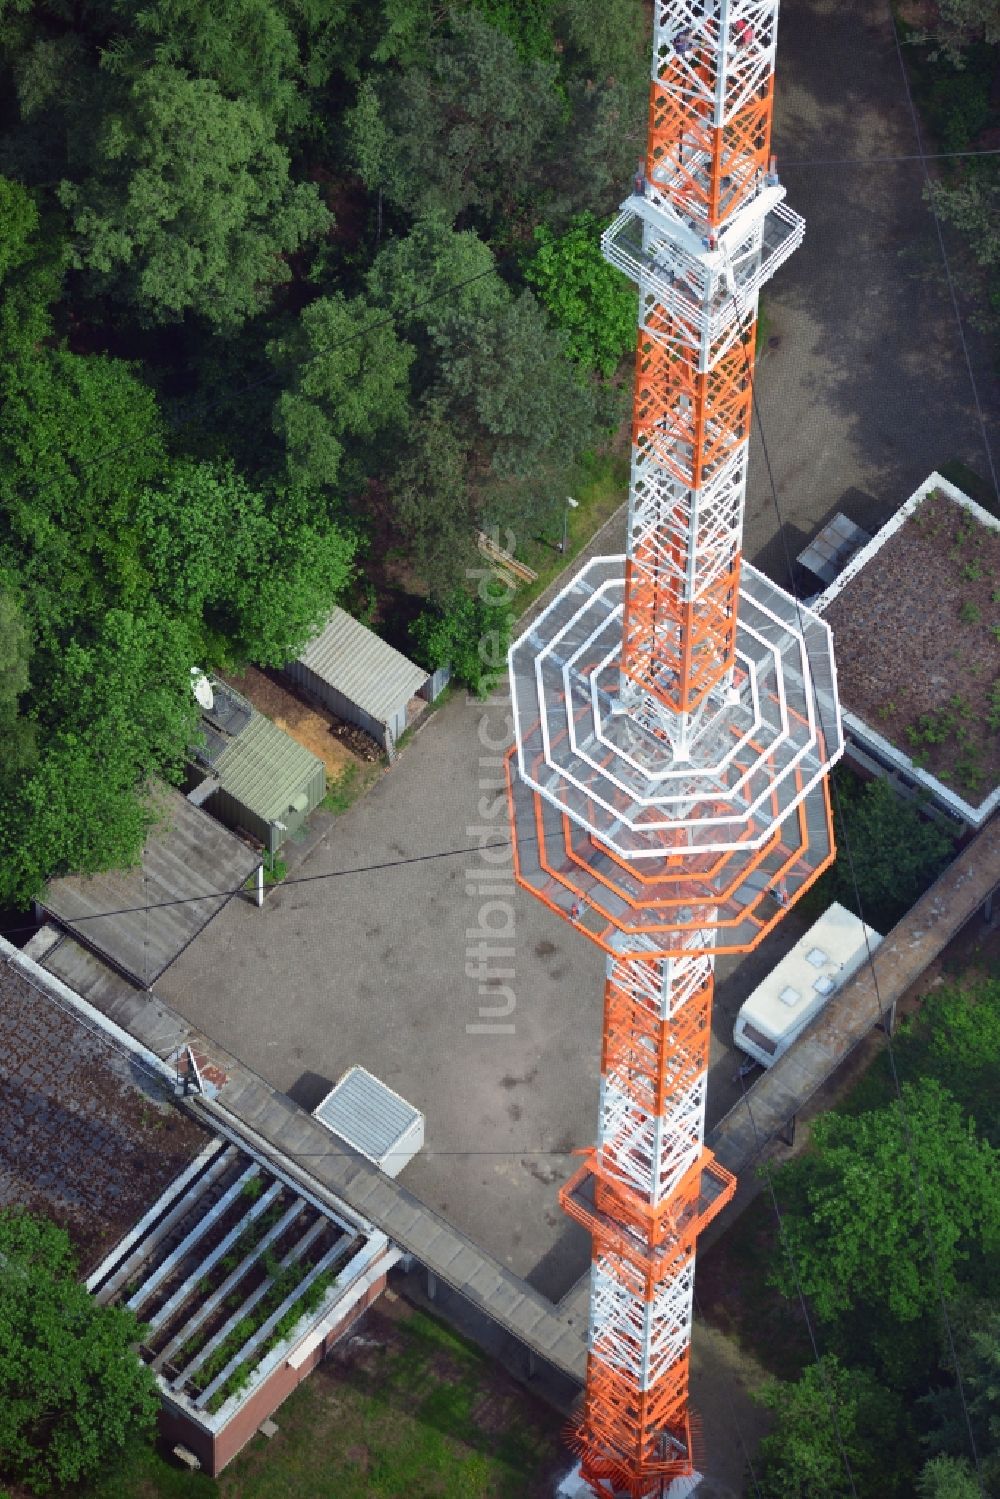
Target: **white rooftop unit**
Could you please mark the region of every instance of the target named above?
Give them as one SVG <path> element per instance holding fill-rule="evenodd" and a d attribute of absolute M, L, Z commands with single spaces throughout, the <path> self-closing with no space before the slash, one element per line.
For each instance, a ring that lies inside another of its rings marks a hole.
<path fill-rule="evenodd" d="M 362 1066 L 354 1066 L 348 1070 L 312 1113 L 318 1121 L 391 1177 L 396 1177 L 423 1146 L 425 1124 L 424 1115 Z"/>
<path fill-rule="evenodd" d="M 742 1004 L 734 1026 L 734 1044 L 766 1068 L 771 1067 L 838 990 L 853 975 L 882 940 L 881 935 L 835 901 Z"/>

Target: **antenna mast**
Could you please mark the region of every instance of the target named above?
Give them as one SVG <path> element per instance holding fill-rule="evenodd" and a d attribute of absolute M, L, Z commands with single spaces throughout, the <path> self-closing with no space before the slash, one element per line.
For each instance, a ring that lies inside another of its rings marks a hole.
<path fill-rule="evenodd" d="M 826 775 L 844 747 L 828 626 L 741 558 L 758 292 L 802 240 L 804 221 L 788 208 L 769 153 L 778 0 L 656 0 L 647 156 L 632 193 L 601 240 L 605 257 L 638 283 L 639 320 L 626 555 L 588 562 L 509 652 L 516 741 L 507 762 L 516 876 L 521 884 L 598 945 L 607 956 L 598 1141 L 560 1193 L 563 1209 L 590 1232 L 593 1248 L 586 1393 L 575 1442 L 581 1461 L 559 1493 L 656 1499 L 689 1493 L 698 1475 L 687 1389 L 697 1235 L 735 1192 L 735 1180 L 703 1146 L 715 955 L 755 948 L 835 857 Z"/>

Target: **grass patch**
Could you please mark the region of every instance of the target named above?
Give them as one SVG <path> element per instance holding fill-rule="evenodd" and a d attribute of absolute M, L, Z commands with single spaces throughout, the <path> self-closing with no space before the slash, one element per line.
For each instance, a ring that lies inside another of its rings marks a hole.
<path fill-rule="evenodd" d="M 551 534 L 532 537 L 517 547 L 517 557 L 538 573 L 537 581 L 518 588 L 512 599 L 515 616 L 530 605 L 587 545 L 595 534 L 627 499 L 630 463 L 627 455 L 604 454 L 585 454 L 570 489 L 579 507 L 568 512 L 566 553 L 559 553 L 562 517 L 561 512 Z"/>
<path fill-rule="evenodd" d="M 381 766 L 377 763 L 373 762 L 368 764 L 350 763 L 337 777 L 328 778 L 326 795 L 320 805 L 321 809 L 333 815 L 339 815 L 349 809 L 369 788 L 380 774 Z"/>
<path fill-rule="evenodd" d="M 485 1356 L 420 1311 L 390 1321 L 386 1347 L 361 1366 L 342 1372 L 323 1365 L 284 1403 L 276 1417 L 281 1433 L 269 1443 L 258 1436 L 217 1481 L 182 1472 L 157 1453 L 137 1451 L 121 1470 L 82 1492 L 78 1499 L 279 1499 L 434 1499 L 538 1499 L 551 1492 L 551 1474 L 560 1456 L 559 1420 L 499 1375 Z"/>
<path fill-rule="evenodd" d="M 286 862 L 277 853 L 272 855 L 265 851 L 263 855 L 263 881 L 265 888 L 280 884 L 285 878 L 288 871 Z M 256 873 L 248 879 L 243 887 L 245 891 L 254 892 L 257 886 L 257 877 Z"/>
<path fill-rule="evenodd" d="M 761 352 L 766 346 L 772 330 L 772 323 L 768 313 L 764 298 L 760 297 L 758 301 L 758 312 L 756 325 L 754 350 L 755 356 L 759 356 Z"/>

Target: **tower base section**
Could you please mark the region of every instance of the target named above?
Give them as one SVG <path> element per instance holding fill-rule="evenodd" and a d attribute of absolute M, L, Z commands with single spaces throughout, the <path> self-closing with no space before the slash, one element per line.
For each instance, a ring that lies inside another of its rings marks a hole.
<path fill-rule="evenodd" d="M 595 1491 L 587 1481 L 582 1477 L 579 1463 L 560 1481 L 555 1491 L 555 1499 L 595 1499 Z M 695 1494 L 702 1480 L 701 1473 L 693 1473 L 672 1480 L 664 1492 L 663 1499 L 685 1499 Z M 608 1499 L 613 1499 L 612 1492 L 608 1491 Z"/>
<path fill-rule="evenodd" d="M 556 1499 L 593 1499 L 593 1491 L 588 1483 L 582 1477 L 579 1463 L 560 1481 L 555 1491 Z"/>

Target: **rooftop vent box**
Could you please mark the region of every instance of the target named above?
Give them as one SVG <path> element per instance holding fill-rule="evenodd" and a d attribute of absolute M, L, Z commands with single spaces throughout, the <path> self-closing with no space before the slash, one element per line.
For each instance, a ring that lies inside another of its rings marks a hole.
<path fill-rule="evenodd" d="M 423 1146 L 425 1122 L 423 1114 L 363 1067 L 355 1066 L 347 1071 L 331 1091 L 313 1111 L 313 1116 L 328 1129 L 391 1177 L 396 1177 Z"/>

